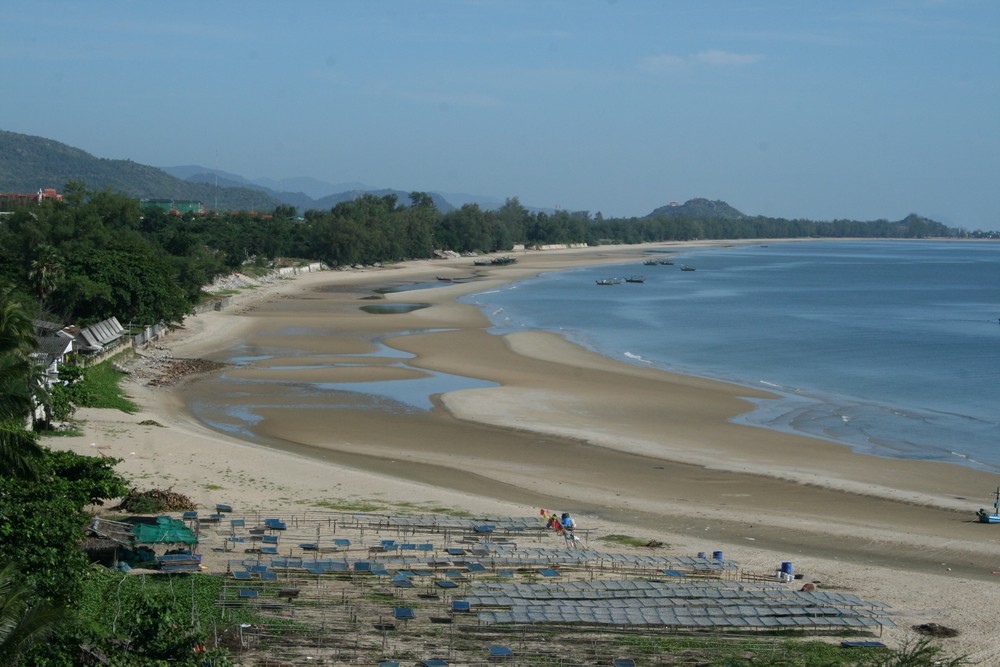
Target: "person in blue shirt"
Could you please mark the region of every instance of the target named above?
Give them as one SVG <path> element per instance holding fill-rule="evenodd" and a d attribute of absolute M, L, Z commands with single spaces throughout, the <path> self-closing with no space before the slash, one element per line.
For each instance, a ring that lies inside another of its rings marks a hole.
<path fill-rule="evenodd" d="M 569 513 L 563 513 L 561 519 L 561 525 L 564 537 L 572 548 L 577 548 L 578 539 L 574 533 L 577 525 Z"/>

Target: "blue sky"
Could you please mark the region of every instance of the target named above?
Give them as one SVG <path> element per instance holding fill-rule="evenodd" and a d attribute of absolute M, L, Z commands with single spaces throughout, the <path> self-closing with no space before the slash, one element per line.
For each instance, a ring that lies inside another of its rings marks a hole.
<path fill-rule="evenodd" d="M 3 74 L 0 129 L 48 137 L 106 158 L 125 158 L 157 166 L 200 164 L 255 178 L 309 176 L 333 183 L 355 181 L 378 187 L 516 197 L 524 204 L 638 217 L 665 203 L 699 197 L 724 200 L 748 214 L 820 219 L 900 219 L 912 211 L 967 229 L 1000 229 L 1000 3 L 993 0 L 861 1 L 754 0 L 693 2 L 617 0 L 373 0 L 332 2 L 179 1 L 163 2 L 56 2 L 7 0 L 0 52 Z"/>

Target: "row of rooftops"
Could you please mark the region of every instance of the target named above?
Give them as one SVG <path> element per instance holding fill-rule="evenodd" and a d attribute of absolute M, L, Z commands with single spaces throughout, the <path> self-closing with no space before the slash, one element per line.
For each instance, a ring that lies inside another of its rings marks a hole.
<path fill-rule="evenodd" d="M 0 193 L 0 201 L 12 202 L 17 204 L 40 203 L 46 200 L 62 201 L 63 195 L 57 193 L 56 188 L 39 189 L 36 193 Z"/>
<path fill-rule="evenodd" d="M 72 325 L 67 326 L 60 323 L 38 320 L 33 320 L 38 348 L 35 354 L 48 367 L 58 363 L 69 353 L 93 354 L 101 352 L 117 343 L 126 334 L 125 330 L 115 316 L 95 324 L 82 328 Z"/>
<path fill-rule="evenodd" d="M 205 214 L 208 210 L 203 202 L 196 200 L 185 200 L 169 198 L 144 198 L 139 201 L 143 207 L 152 207 L 175 213 L 192 213 Z M 8 202 L 19 205 L 38 203 L 49 200 L 56 201 L 63 201 L 63 195 L 58 193 L 56 188 L 39 188 L 37 192 L 30 193 L 8 192 L 0 192 L 0 202 Z"/>

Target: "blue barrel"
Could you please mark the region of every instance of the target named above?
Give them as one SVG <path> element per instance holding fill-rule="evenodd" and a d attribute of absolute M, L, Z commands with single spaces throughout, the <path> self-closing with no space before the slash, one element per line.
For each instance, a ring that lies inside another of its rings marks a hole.
<path fill-rule="evenodd" d="M 697 555 L 698 558 L 706 558 L 706 552 L 702 551 L 699 551 Z"/>
<path fill-rule="evenodd" d="M 792 562 L 781 562 L 781 572 L 785 574 L 790 578 L 793 576 L 793 566 Z"/>
<path fill-rule="evenodd" d="M 719 560 L 723 560 L 723 552 L 721 551 L 714 551 L 713 554 L 713 559 Z"/>

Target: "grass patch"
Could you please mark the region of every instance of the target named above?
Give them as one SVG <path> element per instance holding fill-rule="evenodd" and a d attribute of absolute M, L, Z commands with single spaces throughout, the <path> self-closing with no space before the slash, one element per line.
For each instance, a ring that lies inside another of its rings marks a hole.
<path fill-rule="evenodd" d="M 57 429 L 40 431 L 39 434 L 44 437 L 78 437 L 84 435 L 83 427 L 76 423 L 73 423 L 65 427 Z"/>
<path fill-rule="evenodd" d="M 316 506 L 339 511 L 374 512 L 384 509 L 384 505 L 361 499 L 347 500 L 342 499 L 340 500 L 327 500 L 314 502 Z"/>
<path fill-rule="evenodd" d="M 96 365 L 83 369 L 82 376 L 73 386 L 73 402 L 80 407 L 117 409 L 130 414 L 139 411 L 139 406 L 127 398 L 119 385 L 120 381 L 126 374 L 115 370 L 110 360 Z"/>
<path fill-rule="evenodd" d="M 427 512 L 435 514 L 439 514 L 447 516 L 460 517 L 471 517 L 473 514 L 465 510 L 450 508 L 430 506 L 424 506 L 422 509 Z"/>
<path fill-rule="evenodd" d="M 407 501 L 391 502 L 381 502 L 369 499 L 354 498 L 352 499 L 343 499 L 323 500 L 312 502 L 298 501 L 302 504 L 310 504 L 315 506 L 338 511 L 367 512 L 376 512 L 391 509 L 402 514 L 413 513 L 438 514 L 443 516 L 464 517 L 470 517 L 475 515 L 466 510 L 447 507 L 438 506 L 430 502 L 423 502 L 419 503 Z"/>
<path fill-rule="evenodd" d="M 266 266 L 246 265 L 241 267 L 239 272 L 250 277 L 258 278 L 269 275 L 273 273 L 273 269 Z"/>
<path fill-rule="evenodd" d="M 168 614 L 176 614 L 178 618 L 193 620 L 203 628 L 213 628 L 218 619 L 218 601 L 225 583 L 224 578 L 198 575 L 182 577 L 143 575 L 124 577 L 119 573 L 101 568 L 93 568 L 87 573 L 77 610 L 81 618 L 90 625 L 106 633 L 111 627 L 133 625 L 151 607 L 169 609 Z M 228 623 L 260 622 L 260 615 L 251 607 L 227 609 Z M 170 627 L 169 619 L 165 626 Z"/>
<path fill-rule="evenodd" d="M 416 512 L 432 514 L 438 514 L 446 516 L 461 517 L 470 517 L 474 515 L 466 510 L 438 506 L 430 502 L 423 502 L 419 503 L 406 501 L 400 501 L 387 505 L 403 513 L 412 512 Z"/>

